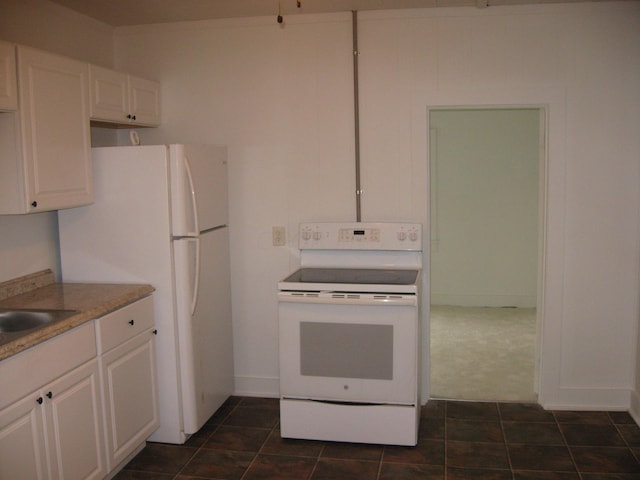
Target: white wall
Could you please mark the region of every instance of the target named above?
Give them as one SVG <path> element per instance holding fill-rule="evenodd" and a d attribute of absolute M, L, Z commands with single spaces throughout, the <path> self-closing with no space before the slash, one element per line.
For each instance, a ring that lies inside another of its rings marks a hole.
<path fill-rule="evenodd" d="M 432 106 L 485 105 L 543 106 L 548 124 L 547 194 L 545 248 L 541 401 L 547 407 L 627 408 L 633 386 L 638 303 L 638 244 L 640 85 L 640 6 L 638 2 L 506 7 L 410 10 L 360 13 L 360 79 L 362 144 L 363 220 L 406 220 L 428 222 L 427 107 Z M 228 143 L 230 156 L 233 288 L 238 393 L 276 394 L 278 386 L 275 282 L 297 264 L 295 227 L 300 220 L 354 219 L 350 14 L 290 17 L 284 30 L 269 18 L 192 23 L 118 29 L 116 35 L 117 67 L 160 80 L 163 86 L 163 127 L 140 132 L 144 142 L 175 141 Z M 287 226 L 288 247 L 275 249 L 270 243 L 272 225 Z"/>
<path fill-rule="evenodd" d="M 58 257 L 57 222 L 56 212 L 25 215 L 0 215 L 0 282 L 9 280 L 17 277 L 49 268 L 56 272 L 59 266 Z"/>
<path fill-rule="evenodd" d="M 640 6 L 638 2 L 443 10 L 368 14 L 362 21 L 361 64 L 365 169 L 365 188 L 369 188 L 367 215 L 394 216 L 394 212 L 406 212 L 423 204 L 419 186 L 410 189 L 427 156 L 427 105 L 542 105 L 546 107 L 548 131 L 547 195 L 543 305 L 541 402 L 548 407 L 587 407 L 626 408 L 633 380 L 638 304 L 638 167 L 640 155 L 640 89 Z M 393 194 L 383 193 L 392 163 L 402 163 L 407 173 L 393 187 L 403 201 L 386 202 Z"/>
<path fill-rule="evenodd" d="M 536 307 L 537 297 L 538 245 L 538 207 L 540 148 L 540 111 L 536 109 L 435 109 L 430 111 L 430 202 L 431 254 L 430 259 L 431 303 L 443 305 Z"/>
<path fill-rule="evenodd" d="M 108 66 L 113 65 L 113 28 L 44 0 L 1 0 L 0 5 L 0 39 L 34 47 L 79 59 Z M 0 216 L 0 282 L 47 268 L 51 268 L 55 272 L 59 272 L 59 265 L 57 235 L 57 215 L 53 213 L 13 216 Z"/>
<path fill-rule="evenodd" d="M 162 84 L 162 126 L 157 129 L 138 129 L 142 143 L 183 142 L 223 143 L 229 146 L 230 222 L 236 389 L 240 394 L 278 395 L 278 358 L 276 284 L 296 263 L 297 223 L 307 220 L 353 220 L 355 216 L 353 149 L 353 108 L 351 74 L 351 20 L 348 14 L 312 17 L 288 17 L 283 29 L 270 17 L 118 29 L 116 45 L 118 68 L 159 80 Z M 272 226 L 286 226 L 287 247 L 272 247 Z"/>
<path fill-rule="evenodd" d="M 412 10 L 360 13 L 360 58 L 363 183 L 363 219 L 428 221 L 427 106 L 506 105 L 545 106 L 548 124 L 547 202 L 546 215 L 541 401 L 546 407 L 628 408 L 634 384 L 638 314 L 639 229 L 640 90 L 640 2 Z M 295 226 L 302 220 L 353 220 L 354 212 L 350 14 L 290 17 L 284 30 L 269 18 L 125 28 L 116 33 L 116 66 L 163 82 L 163 128 L 140 131 L 144 142 L 170 141 L 227 143 L 230 148 L 231 220 L 237 386 L 239 393 L 275 394 L 278 385 L 275 282 L 297 264 Z M 92 32 L 96 22 L 60 9 L 41 0 L 0 4 L 0 38 L 47 47 L 99 63 L 108 63 L 108 31 Z M 50 214 L 8 220 L 0 218 L 0 281 L 55 263 L 55 227 Z M 288 246 L 271 247 L 272 225 L 287 225 Z M 37 235 L 32 261 L 17 246 Z"/>

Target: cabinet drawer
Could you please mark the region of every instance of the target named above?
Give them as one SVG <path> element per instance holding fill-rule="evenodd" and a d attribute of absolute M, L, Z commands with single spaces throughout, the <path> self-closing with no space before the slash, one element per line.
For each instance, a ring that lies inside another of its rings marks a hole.
<path fill-rule="evenodd" d="M 101 354 L 130 339 L 153 326 L 154 322 L 152 297 L 148 296 L 129 305 L 111 313 L 96 320 L 97 342 L 98 353 Z"/>

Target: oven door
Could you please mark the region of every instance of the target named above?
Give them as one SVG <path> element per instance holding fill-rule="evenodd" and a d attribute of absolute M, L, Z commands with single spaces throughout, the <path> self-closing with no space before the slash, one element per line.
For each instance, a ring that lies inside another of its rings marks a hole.
<path fill-rule="evenodd" d="M 281 397 L 330 401 L 384 404 L 417 404 L 418 353 L 418 304 L 416 295 L 337 294 L 330 292 L 314 293 L 279 292 L 280 380 Z"/>

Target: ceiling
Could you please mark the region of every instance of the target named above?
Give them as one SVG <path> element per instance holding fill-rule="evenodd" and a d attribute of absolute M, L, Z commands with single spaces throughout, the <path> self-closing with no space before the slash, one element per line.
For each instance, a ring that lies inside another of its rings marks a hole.
<path fill-rule="evenodd" d="M 475 6 L 481 7 L 505 5 L 545 3 L 563 3 L 583 0 L 300 0 L 300 7 L 297 7 L 297 0 L 50 0 L 56 3 L 115 27 L 120 26 L 226 18 L 277 15 L 279 7 L 283 16 L 300 13 L 326 13 L 333 12 L 432 7 Z"/>

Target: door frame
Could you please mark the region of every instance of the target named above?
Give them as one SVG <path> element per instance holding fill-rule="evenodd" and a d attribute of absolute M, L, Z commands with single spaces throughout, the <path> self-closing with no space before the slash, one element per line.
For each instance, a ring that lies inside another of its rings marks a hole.
<path fill-rule="evenodd" d="M 535 347 L 533 388 L 538 397 L 538 403 L 543 404 L 544 397 L 543 364 L 545 314 L 547 310 L 545 291 L 548 274 L 548 255 L 547 246 L 549 219 L 549 140 L 549 123 L 550 103 L 498 103 L 492 104 L 468 102 L 445 103 L 429 104 L 426 109 L 426 153 L 427 165 L 426 194 L 427 204 L 424 226 L 424 237 L 429 244 L 424 246 L 427 251 L 424 276 L 423 300 L 422 363 L 422 400 L 424 404 L 430 397 L 430 368 L 431 364 L 430 343 L 430 303 L 431 284 L 430 280 L 431 236 L 431 224 L 430 220 L 431 198 L 430 176 L 431 170 L 431 130 L 430 115 L 432 111 L 449 110 L 495 110 L 518 109 L 534 109 L 539 111 L 538 197 L 538 226 L 536 312 L 536 343 Z"/>

